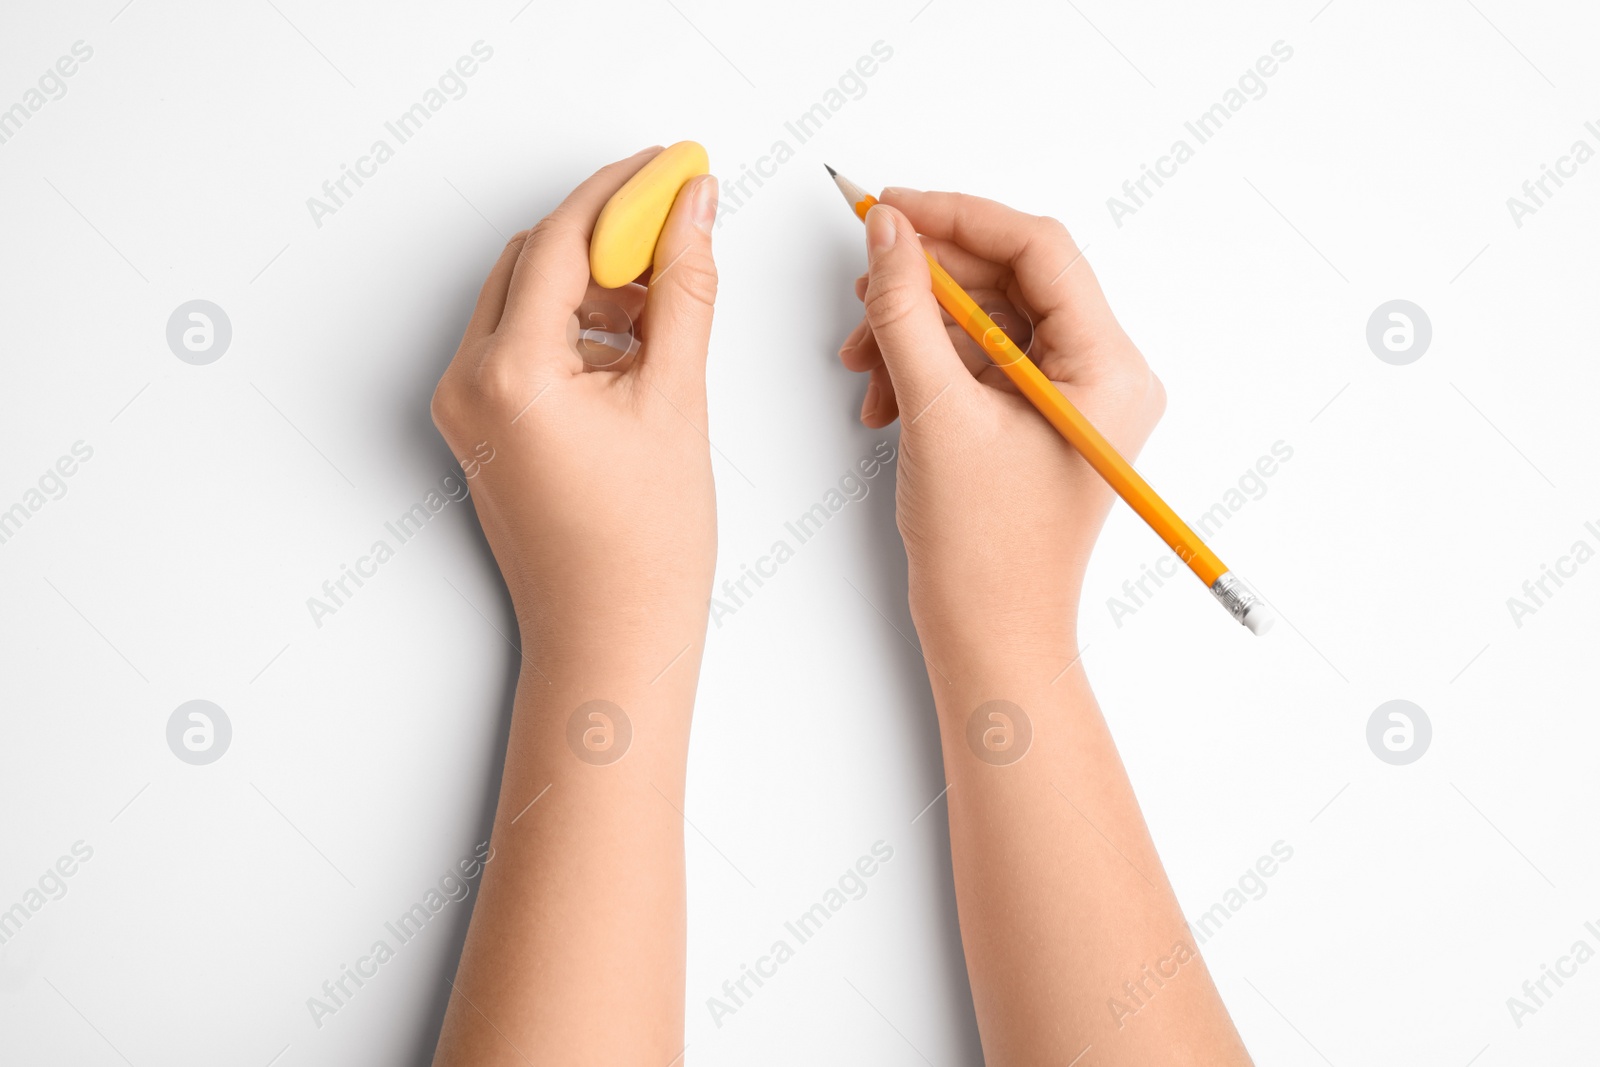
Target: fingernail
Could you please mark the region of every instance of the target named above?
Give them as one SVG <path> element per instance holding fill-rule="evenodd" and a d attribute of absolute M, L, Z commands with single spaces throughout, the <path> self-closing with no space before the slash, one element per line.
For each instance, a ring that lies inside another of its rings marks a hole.
<path fill-rule="evenodd" d="M 908 187 L 891 186 L 883 189 L 883 196 L 898 196 L 915 194 L 921 191 Z"/>
<path fill-rule="evenodd" d="M 894 245 L 897 235 L 893 219 L 888 210 L 880 205 L 874 205 L 867 213 L 865 220 L 868 253 L 870 258 L 875 258 Z"/>
<path fill-rule="evenodd" d="M 714 175 L 705 175 L 699 180 L 694 193 L 692 220 L 697 228 L 709 234 L 715 219 L 717 203 L 718 181 Z"/>
<path fill-rule="evenodd" d="M 864 423 L 870 413 L 875 411 L 879 390 L 876 380 L 870 380 L 861 409 L 860 418 Z"/>

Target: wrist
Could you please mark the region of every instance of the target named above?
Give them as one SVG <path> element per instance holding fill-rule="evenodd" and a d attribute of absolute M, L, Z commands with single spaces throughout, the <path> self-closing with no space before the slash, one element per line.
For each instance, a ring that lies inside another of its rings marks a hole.
<path fill-rule="evenodd" d="M 1089 689 L 1077 649 L 1069 646 L 1046 653 L 996 646 L 958 658 L 949 658 L 930 672 L 947 781 L 956 782 L 975 772 L 983 782 L 1038 783 L 1040 772 L 1048 776 L 1067 736 L 1073 736 L 1072 708 L 1082 704 Z M 995 767 L 1006 769 L 999 778 L 993 777 Z"/>
<path fill-rule="evenodd" d="M 914 558 L 908 572 L 908 600 L 912 618 L 924 642 L 950 649 L 953 653 L 980 658 L 1010 647 L 1024 652 L 1031 648 L 1050 655 L 1074 637 L 1083 576 L 1079 569 L 1057 560 L 1048 566 L 998 567 L 993 564 L 1009 550 L 1003 545 L 983 550 L 980 558 L 920 565 Z"/>
<path fill-rule="evenodd" d="M 577 688 L 594 697 L 649 699 L 653 703 L 672 696 L 691 703 L 708 622 L 708 598 L 704 591 L 650 589 L 648 583 L 625 583 L 612 589 L 598 583 L 580 588 L 568 581 L 555 586 L 549 582 L 521 587 L 512 597 L 519 630 L 516 643 L 523 658 L 524 671 L 558 689 Z"/>
<path fill-rule="evenodd" d="M 983 598 L 931 598 L 912 595 L 911 614 L 926 658 L 947 676 L 1028 676 L 1047 671 L 1046 681 L 1078 653 L 1076 594 L 1000 601 Z"/>
<path fill-rule="evenodd" d="M 1069 680 L 1082 674 L 1081 654 L 1074 628 L 1066 626 L 1019 631 L 977 631 L 966 625 L 944 628 L 936 638 L 925 640 L 923 646 L 936 707 L 941 720 L 969 716 L 977 706 L 992 700 L 1006 700 L 1021 704 L 1036 703 L 1042 699 L 1061 695 L 1068 687 Z"/>

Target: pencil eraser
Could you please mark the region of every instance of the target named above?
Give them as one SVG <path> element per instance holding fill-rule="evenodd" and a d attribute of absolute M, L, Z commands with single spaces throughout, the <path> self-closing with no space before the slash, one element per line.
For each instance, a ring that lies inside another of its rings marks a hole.
<path fill-rule="evenodd" d="M 1270 631 L 1276 620 L 1275 616 L 1264 602 L 1258 601 L 1247 609 L 1242 620 L 1244 625 L 1256 636 L 1261 636 Z"/>

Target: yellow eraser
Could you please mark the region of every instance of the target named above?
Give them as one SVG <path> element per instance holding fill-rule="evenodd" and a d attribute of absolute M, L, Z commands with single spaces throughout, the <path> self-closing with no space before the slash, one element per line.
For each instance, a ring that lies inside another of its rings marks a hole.
<path fill-rule="evenodd" d="M 655 247 L 678 192 L 690 179 L 709 172 L 707 151 L 695 141 L 680 141 L 657 154 L 616 192 L 603 208 L 597 220 L 590 243 L 590 263 L 593 279 L 604 288 L 617 288 L 636 280 L 652 263 Z"/>

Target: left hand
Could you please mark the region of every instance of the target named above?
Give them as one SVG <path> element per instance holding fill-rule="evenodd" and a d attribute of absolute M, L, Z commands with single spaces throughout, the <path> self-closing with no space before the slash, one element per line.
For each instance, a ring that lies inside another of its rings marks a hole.
<path fill-rule="evenodd" d="M 562 661 L 566 652 L 615 645 L 625 634 L 653 626 L 668 645 L 686 630 L 703 633 L 715 561 L 715 504 L 708 438 L 704 372 L 717 283 L 710 233 L 717 202 L 716 179 L 706 174 L 680 189 L 659 241 L 647 285 L 605 291 L 590 281 L 588 247 L 597 216 L 610 197 L 657 152 L 657 147 L 602 168 L 535 227 L 512 238 L 490 273 L 458 349 L 431 401 L 434 422 L 468 471 L 478 461 L 471 485 L 479 519 L 511 593 L 527 649 L 541 665 Z M 637 320 L 638 352 L 624 361 L 584 359 L 573 345 L 574 313 L 584 301 L 600 298 L 616 303 Z M 486 445 L 494 459 L 481 463 Z"/>

